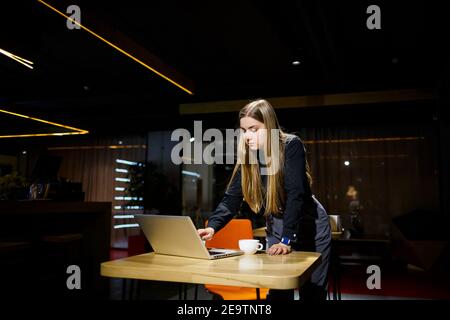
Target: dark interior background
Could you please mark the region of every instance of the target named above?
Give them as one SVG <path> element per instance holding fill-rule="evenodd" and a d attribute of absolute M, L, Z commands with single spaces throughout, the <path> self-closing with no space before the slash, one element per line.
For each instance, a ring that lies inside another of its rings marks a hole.
<path fill-rule="evenodd" d="M 115 50 L 84 30 L 68 30 L 65 19 L 38 1 L 22 0 L 2 5 L 0 22 L 1 48 L 34 62 L 35 69 L 31 70 L 0 54 L 0 108 L 88 130 L 90 135 L 80 136 L 0 139 L 0 154 L 18 159 L 14 169 L 28 176 L 40 155 L 47 153 L 64 156 L 59 175 L 82 183 L 88 201 L 115 201 L 113 186 L 115 159 L 121 157 L 135 161 L 155 161 L 178 194 L 179 204 L 162 210 L 182 210 L 182 181 L 180 168 L 169 163 L 167 153 L 171 145 L 168 133 L 177 128 L 192 129 L 194 120 L 203 120 L 203 128 L 235 128 L 237 112 L 216 112 L 212 109 L 200 114 L 180 113 L 180 104 L 232 100 L 385 91 L 414 90 L 430 92 L 428 97 L 393 102 L 361 103 L 301 107 L 277 110 L 280 122 L 286 131 L 298 133 L 305 142 L 314 177 L 314 191 L 330 213 L 341 214 L 346 213 L 345 193 L 348 185 L 354 185 L 360 190 L 362 219 L 366 233 L 391 236 L 394 218 L 413 212 L 420 212 L 422 221 L 433 219 L 437 225 L 444 225 L 449 213 L 449 94 L 449 64 L 447 12 L 442 1 L 378 1 L 381 11 L 381 30 L 368 30 L 366 9 L 373 1 L 258 1 L 196 2 L 157 0 L 149 2 L 130 0 L 125 2 L 71 0 L 46 2 L 63 12 L 69 4 L 81 7 L 81 22 L 107 39 L 119 32 L 187 79 L 194 93 L 190 95 Z M 0 113 L 0 135 L 55 132 L 55 127 Z M 229 171 L 217 165 L 214 198 L 205 210 L 209 214 L 220 199 Z M 442 235 L 438 229 L 428 229 L 426 237 L 433 239 Z M 0 173 L 13 170 L 5 165 Z M 122 146 L 117 150 L 108 146 Z"/>

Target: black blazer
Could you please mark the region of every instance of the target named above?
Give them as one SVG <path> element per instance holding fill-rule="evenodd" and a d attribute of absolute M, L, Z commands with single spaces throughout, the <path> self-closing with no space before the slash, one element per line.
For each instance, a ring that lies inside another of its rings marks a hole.
<path fill-rule="evenodd" d="M 306 173 L 306 154 L 304 146 L 300 138 L 291 134 L 287 140 L 285 148 L 284 171 L 284 185 L 286 196 L 285 205 L 280 216 L 283 218 L 283 226 L 282 237 L 286 237 L 296 242 L 313 242 L 325 237 L 331 236 L 329 227 L 328 216 L 326 212 L 317 200 L 313 197 Z M 208 221 L 208 227 L 212 227 L 216 232 L 225 226 L 237 213 L 243 200 L 240 169 L 239 169 L 222 200 Z M 262 208 L 259 214 L 263 214 L 266 209 Z M 263 184 L 265 184 L 265 176 L 263 176 Z M 268 228 L 270 232 L 270 226 L 268 222 Z"/>

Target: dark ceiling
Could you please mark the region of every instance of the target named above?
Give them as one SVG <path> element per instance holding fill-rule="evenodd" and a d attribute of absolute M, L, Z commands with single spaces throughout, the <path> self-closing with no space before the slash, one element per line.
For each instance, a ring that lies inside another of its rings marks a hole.
<path fill-rule="evenodd" d="M 213 100 L 248 99 L 259 97 L 292 96 L 345 92 L 392 90 L 406 88 L 438 88 L 448 64 L 448 52 L 444 44 L 447 39 L 445 10 L 430 1 L 376 1 L 381 9 L 381 30 L 370 30 L 366 28 L 367 8 L 374 1 L 201 1 L 137 0 L 119 1 L 46 1 L 64 13 L 68 5 L 77 4 L 81 9 L 81 17 L 97 17 L 89 23 L 104 25 L 102 36 L 107 39 L 115 31 L 119 31 L 195 84 L 193 96 L 189 95 L 112 48 L 84 30 L 68 30 L 66 20 L 36 0 L 16 0 L 6 5 L 2 4 L 0 24 L 0 48 L 33 61 L 36 67 L 31 70 L 0 54 L 0 108 L 39 117 L 96 132 L 148 131 L 178 124 L 178 105 L 182 103 Z M 30 131 L 22 121 L 12 122 L 10 116 L 0 114 L 1 135 L 13 131 Z M 293 60 L 301 61 L 299 65 L 292 65 Z"/>

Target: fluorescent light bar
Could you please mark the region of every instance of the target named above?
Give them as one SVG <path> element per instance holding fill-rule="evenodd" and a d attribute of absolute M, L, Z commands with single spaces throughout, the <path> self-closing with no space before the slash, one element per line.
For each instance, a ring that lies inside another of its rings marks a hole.
<path fill-rule="evenodd" d="M 197 178 L 200 178 L 201 176 L 200 174 L 190 171 L 182 170 L 182 174 L 190 176 L 193 176 Z"/>
<path fill-rule="evenodd" d="M 114 199 L 117 200 L 125 200 L 129 201 L 134 200 L 139 201 L 143 201 L 143 198 L 141 197 L 137 198 L 139 197 L 127 197 L 119 196 L 115 196 Z"/>
<path fill-rule="evenodd" d="M 118 224 L 120 225 L 115 225 L 114 228 L 115 229 L 132 228 L 139 227 L 139 224 Z"/>
<path fill-rule="evenodd" d="M 130 219 L 134 218 L 134 215 L 114 215 L 114 217 L 113 215 L 114 219 Z"/>
<path fill-rule="evenodd" d="M 142 206 L 114 206 L 114 209 L 117 210 L 142 210 L 145 208 Z"/>
<path fill-rule="evenodd" d="M 116 163 L 119 163 L 129 165 L 136 165 L 139 163 L 135 162 L 129 161 L 121 159 L 116 159 Z"/>

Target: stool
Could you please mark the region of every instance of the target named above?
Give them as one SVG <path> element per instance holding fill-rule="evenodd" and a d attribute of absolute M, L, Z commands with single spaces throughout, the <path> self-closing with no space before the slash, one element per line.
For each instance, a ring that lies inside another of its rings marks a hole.
<path fill-rule="evenodd" d="M 331 289 L 333 296 L 333 300 L 341 300 L 341 290 L 340 261 L 336 246 L 336 239 L 332 239 L 331 244 L 330 260 L 330 264 L 329 271 L 330 269 L 331 286 L 329 286 L 328 295 L 329 295 Z"/>

